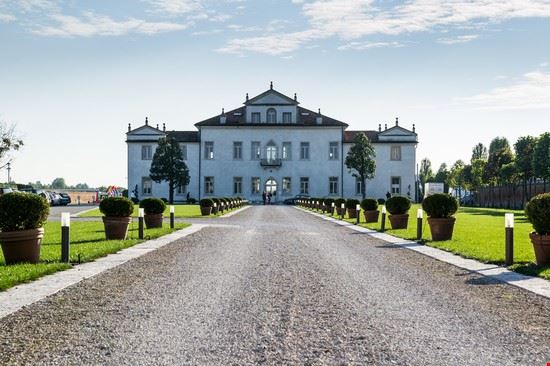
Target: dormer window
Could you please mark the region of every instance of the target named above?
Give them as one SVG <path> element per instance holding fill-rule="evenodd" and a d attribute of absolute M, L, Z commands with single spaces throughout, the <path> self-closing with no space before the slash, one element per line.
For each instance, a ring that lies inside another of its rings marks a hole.
<path fill-rule="evenodd" d="M 269 108 L 267 111 L 267 123 L 276 123 L 277 119 L 277 114 L 275 109 L 273 108 Z"/>

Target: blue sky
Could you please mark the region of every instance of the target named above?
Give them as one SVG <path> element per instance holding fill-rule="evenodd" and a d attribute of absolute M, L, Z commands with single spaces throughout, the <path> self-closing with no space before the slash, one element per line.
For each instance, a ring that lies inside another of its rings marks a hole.
<path fill-rule="evenodd" d="M 193 124 L 227 109 L 240 106 L 247 91 L 251 97 L 267 89 L 272 79 L 276 89 L 291 96 L 296 92 L 301 105 L 346 122 L 354 129 L 376 129 L 379 123 L 393 124 L 396 116 L 406 128 L 415 123 L 419 134 L 418 159 L 428 156 L 436 168 L 440 163 L 469 158 L 471 149 L 478 141 L 488 144 L 494 136 L 506 136 L 513 142 L 520 136 L 550 130 L 550 0 L 425 1 L 319 0 L 160 0 L 112 1 L 0 0 L 0 121 L 15 123 L 27 146 L 13 156 L 12 178 L 22 182 L 37 181 L 49 182 L 60 175 L 70 183 L 87 182 L 92 185 L 126 184 L 126 147 L 124 141 L 127 124 L 139 125 L 147 115 L 153 124 L 166 122 L 168 129 L 194 129 Z M 0 171 L 0 181 L 6 181 L 6 171 Z"/>

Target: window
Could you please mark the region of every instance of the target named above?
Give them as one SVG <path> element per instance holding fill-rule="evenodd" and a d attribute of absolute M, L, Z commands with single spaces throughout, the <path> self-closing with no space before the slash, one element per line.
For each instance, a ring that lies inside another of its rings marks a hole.
<path fill-rule="evenodd" d="M 204 150 L 204 157 L 206 160 L 210 160 L 214 159 L 214 142 L 210 141 L 206 141 L 205 143 Z"/>
<path fill-rule="evenodd" d="M 150 177 L 143 177 L 142 180 L 142 194 L 145 195 L 151 195 L 152 193 L 152 181 Z"/>
<path fill-rule="evenodd" d="M 152 160 L 152 146 L 150 145 L 143 145 L 141 150 L 142 160 Z"/>
<path fill-rule="evenodd" d="M 329 194 L 334 195 L 338 194 L 338 177 L 329 177 Z"/>
<path fill-rule="evenodd" d="M 267 123 L 276 123 L 277 121 L 277 117 L 276 110 L 273 108 L 269 108 L 267 111 Z"/>
<path fill-rule="evenodd" d="M 308 160 L 310 156 L 309 155 L 309 142 L 301 142 L 300 145 L 300 159 L 304 160 Z"/>
<path fill-rule="evenodd" d="M 251 115 L 251 122 L 254 123 L 260 123 L 261 121 L 261 116 L 260 112 L 252 112 Z"/>
<path fill-rule="evenodd" d="M 182 158 L 183 160 L 187 160 L 187 145 L 183 144 L 180 144 L 180 148 L 182 153 Z"/>
<path fill-rule="evenodd" d="M 394 161 L 400 161 L 401 159 L 401 146 L 392 146 L 391 149 L 391 160 Z"/>
<path fill-rule="evenodd" d="M 338 142 L 330 142 L 329 145 L 329 160 L 337 160 L 338 158 Z"/>
<path fill-rule="evenodd" d="M 355 183 L 356 189 L 356 195 L 361 195 L 363 192 L 363 185 L 361 179 L 358 177 L 356 177 L 356 185 Z"/>
<path fill-rule="evenodd" d="M 282 159 L 285 160 L 291 160 L 291 142 L 283 142 L 282 145 Z"/>
<path fill-rule="evenodd" d="M 270 162 L 275 161 L 277 158 L 277 148 L 275 144 L 271 142 L 267 145 L 266 150 L 266 159 Z"/>
<path fill-rule="evenodd" d="M 283 123 L 292 123 L 292 113 L 290 112 L 283 112 L 282 116 L 283 118 Z"/>
<path fill-rule="evenodd" d="M 242 159 L 242 142 L 233 142 L 233 159 L 238 160 Z"/>
<path fill-rule="evenodd" d="M 300 180 L 300 194 L 309 194 L 309 178 L 307 177 L 301 177 Z"/>
<path fill-rule="evenodd" d="M 252 142 L 251 143 L 251 159 L 254 160 L 259 160 L 261 157 L 261 149 L 260 142 L 254 141 Z"/>
<path fill-rule="evenodd" d="M 291 177 L 283 177 L 282 182 L 282 193 L 285 194 L 290 194 L 291 192 Z"/>
<path fill-rule="evenodd" d="M 391 180 L 391 193 L 394 194 L 400 194 L 401 192 L 401 178 L 399 177 L 392 177 Z"/>
<path fill-rule="evenodd" d="M 176 195 L 183 195 L 187 193 L 187 186 L 183 185 L 184 186 L 177 186 L 176 191 Z"/>
<path fill-rule="evenodd" d="M 260 178 L 258 177 L 252 177 L 251 182 L 251 193 L 254 194 L 259 194 L 260 192 Z"/>
<path fill-rule="evenodd" d="M 233 192 L 235 194 L 242 194 L 242 177 L 234 177 L 233 179 L 233 183 L 234 187 Z"/>
<path fill-rule="evenodd" d="M 205 184 L 204 189 L 205 194 L 213 194 L 214 192 L 214 177 L 209 176 L 204 178 L 205 180 L 204 179 Z"/>

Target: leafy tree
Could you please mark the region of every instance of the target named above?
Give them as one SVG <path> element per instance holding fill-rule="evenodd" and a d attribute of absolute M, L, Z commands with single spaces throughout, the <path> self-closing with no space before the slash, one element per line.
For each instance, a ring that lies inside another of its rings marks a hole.
<path fill-rule="evenodd" d="M 11 151 L 15 151 L 20 149 L 23 145 L 23 141 L 15 135 L 15 126 L 10 126 L 0 121 L 0 164 L 3 158 Z"/>
<path fill-rule="evenodd" d="M 54 189 L 63 189 L 67 188 L 66 182 L 65 182 L 64 178 L 59 177 L 57 178 L 56 178 L 52 181 L 51 186 Z"/>
<path fill-rule="evenodd" d="M 520 137 L 514 145 L 515 155 L 515 160 L 517 177 L 522 180 L 523 186 L 523 193 L 524 201 L 527 197 L 527 181 L 531 180 L 534 177 L 533 160 L 534 151 L 537 143 L 537 138 L 530 136 L 523 136 L 525 137 Z"/>
<path fill-rule="evenodd" d="M 501 183 L 501 179 L 500 172 L 503 165 L 511 163 L 513 160 L 513 154 L 507 139 L 503 137 L 497 137 L 493 139 L 490 145 L 487 163 L 484 174 L 484 179 L 489 183 L 493 184 L 497 183 Z"/>
<path fill-rule="evenodd" d="M 85 183 L 79 183 L 77 184 L 76 184 L 74 188 L 77 189 L 89 189 L 89 186 Z"/>
<path fill-rule="evenodd" d="M 511 162 L 502 166 L 500 171 L 499 173 L 500 177 L 500 181 L 505 184 L 510 184 L 515 182 L 517 175 L 516 165 L 515 162 Z"/>
<path fill-rule="evenodd" d="M 544 180 L 544 188 L 546 191 L 546 181 L 550 179 L 550 133 L 547 132 L 539 136 L 535 147 L 533 153 L 533 169 L 535 177 L 540 178 Z"/>
<path fill-rule="evenodd" d="M 447 167 L 447 163 L 442 163 L 439 168 L 433 179 L 435 181 L 433 182 L 444 183 L 444 190 L 446 194 L 448 192 L 449 182 L 449 175 L 450 173 Z"/>
<path fill-rule="evenodd" d="M 183 159 L 181 149 L 176 139 L 172 137 L 159 139 L 159 144 L 154 154 L 150 170 L 150 176 L 152 180 L 158 183 L 162 181 L 167 181 L 169 188 L 169 202 L 173 204 L 174 193 L 175 189 L 180 186 L 186 186 L 189 182 L 189 170 Z"/>
<path fill-rule="evenodd" d="M 365 199 L 366 193 L 366 180 L 374 178 L 374 174 L 376 169 L 375 157 L 376 155 L 372 145 L 364 133 L 358 133 L 354 138 L 354 142 L 347 155 L 345 161 L 346 167 L 351 171 L 349 172 L 356 171 L 352 175 L 360 180 L 362 184 L 362 198 Z"/>
<path fill-rule="evenodd" d="M 468 185 L 470 190 L 477 192 L 485 182 L 483 178 L 484 178 L 484 173 L 487 161 L 480 159 L 472 161 L 471 168 L 469 172 L 467 171 L 465 175 L 466 182 Z"/>
<path fill-rule="evenodd" d="M 428 182 L 432 181 L 434 178 L 431 161 L 427 158 L 421 159 L 419 174 L 421 196 L 423 197 L 425 193 L 424 191 L 425 187 L 425 183 Z"/>
<path fill-rule="evenodd" d="M 482 143 L 478 143 L 472 150 L 472 153 L 471 162 L 475 160 L 487 160 L 488 155 L 487 154 L 487 149 Z"/>
<path fill-rule="evenodd" d="M 451 168 L 449 178 L 449 185 L 458 191 L 458 196 L 461 197 L 462 195 L 462 189 L 464 186 L 465 182 L 464 169 L 465 165 L 462 160 L 457 160 Z"/>

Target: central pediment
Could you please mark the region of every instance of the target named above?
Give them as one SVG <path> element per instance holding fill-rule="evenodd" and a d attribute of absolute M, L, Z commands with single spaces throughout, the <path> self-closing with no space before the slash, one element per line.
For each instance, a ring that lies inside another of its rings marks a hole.
<path fill-rule="evenodd" d="M 253 105 L 297 105 L 299 104 L 296 99 L 293 99 L 273 89 L 270 89 L 265 92 L 257 96 L 246 101 L 244 104 L 248 106 Z"/>

